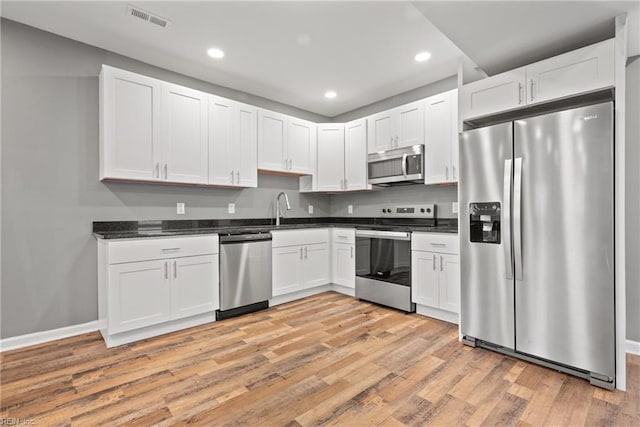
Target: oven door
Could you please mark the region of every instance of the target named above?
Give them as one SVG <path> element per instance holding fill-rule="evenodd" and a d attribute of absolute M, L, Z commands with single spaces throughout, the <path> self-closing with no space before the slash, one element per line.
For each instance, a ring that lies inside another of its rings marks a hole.
<path fill-rule="evenodd" d="M 408 312 L 415 312 L 415 305 L 411 301 L 411 234 L 407 232 L 396 232 L 372 230 L 356 230 L 356 297 L 365 300 L 396 308 Z"/>

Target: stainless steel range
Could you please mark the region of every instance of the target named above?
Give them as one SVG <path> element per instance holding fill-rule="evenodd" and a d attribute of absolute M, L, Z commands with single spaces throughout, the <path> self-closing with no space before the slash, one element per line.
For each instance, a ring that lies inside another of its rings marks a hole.
<path fill-rule="evenodd" d="M 365 229 L 356 229 L 356 287 L 355 292 L 357 298 L 399 309 L 408 312 L 415 312 L 415 305 L 411 299 L 411 228 L 413 224 L 405 223 L 401 219 L 435 219 L 435 206 L 431 204 L 406 206 L 389 206 L 381 209 L 381 217 L 390 219 L 387 224 Z"/>

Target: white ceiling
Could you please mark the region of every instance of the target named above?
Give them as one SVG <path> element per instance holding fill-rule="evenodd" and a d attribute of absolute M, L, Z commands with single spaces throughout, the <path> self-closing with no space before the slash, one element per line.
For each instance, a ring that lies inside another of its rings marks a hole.
<path fill-rule="evenodd" d="M 164 29 L 127 15 L 127 2 L 48 2 L 2 1 L 2 12 L 4 17 L 190 76 L 274 100 L 326 116 L 331 117 L 455 74 L 462 53 L 409 2 L 208 2 L 150 1 L 130 0 L 133 4 L 170 20 L 171 24 Z M 205 54 L 210 46 L 220 47 L 227 54 L 223 60 L 213 60 Z M 422 64 L 414 62 L 414 54 L 425 50 L 431 52 L 433 58 Z M 328 89 L 337 91 L 338 97 L 331 101 L 323 97 Z"/>
<path fill-rule="evenodd" d="M 492 75 L 515 68 L 614 36 L 614 17 L 622 13 L 628 12 L 628 56 L 640 55 L 640 0 L 630 1 L 456 1 L 414 2 L 415 6 L 487 74 Z"/>
<path fill-rule="evenodd" d="M 301 108 L 324 116 L 331 117 L 455 74 L 459 58 L 465 54 L 490 75 L 536 61 L 613 35 L 613 17 L 622 12 L 629 12 L 630 56 L 640 53 L 638 1 L 395 1 L 391 2 L 369 1 L 350 2 L 342 1 L 206 1 L 198 2 L 176 1 L 5 1 L 0 12 L 4 17 L 180 73 Z M 166 30 L 126 15 L 128 2 L 170 20 L 171 24 Z M 206 50 L 214 45 L 226 51 L 225 59 L 215 61 L 206 55 Z M 413 55 L 424 50 L 432 52 L 432 59 L 422 64 L 414 62 Z M 337 98 L 328 101 L 323 95 L 329 88 L 339 93 Z"/>

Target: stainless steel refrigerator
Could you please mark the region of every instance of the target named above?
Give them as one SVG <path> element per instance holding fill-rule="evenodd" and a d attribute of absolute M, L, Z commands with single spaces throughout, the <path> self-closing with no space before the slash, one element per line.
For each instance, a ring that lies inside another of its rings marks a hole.
<path fill-rule="evenodd" d="M 464 343 L 491 348 L 583 377 L 602 387 L 613 388 L 615 384 L 614 286 L 614 213 L 613 104 L 608 102 L 513 121 L 463 132 L 460 142 L 460 176 L 459 183 L 461 258 L 461 329 Z"/>

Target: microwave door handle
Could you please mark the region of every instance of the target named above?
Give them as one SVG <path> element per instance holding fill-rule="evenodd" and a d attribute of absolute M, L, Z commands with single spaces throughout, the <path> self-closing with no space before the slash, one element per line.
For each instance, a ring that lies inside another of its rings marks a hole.
<path fill-rule="evenodd" d="M 402 168 L 403 176 L 407 177 L 407 161 L 408 157 L 406 153 L 404 153 L 402 159 Z"/>

